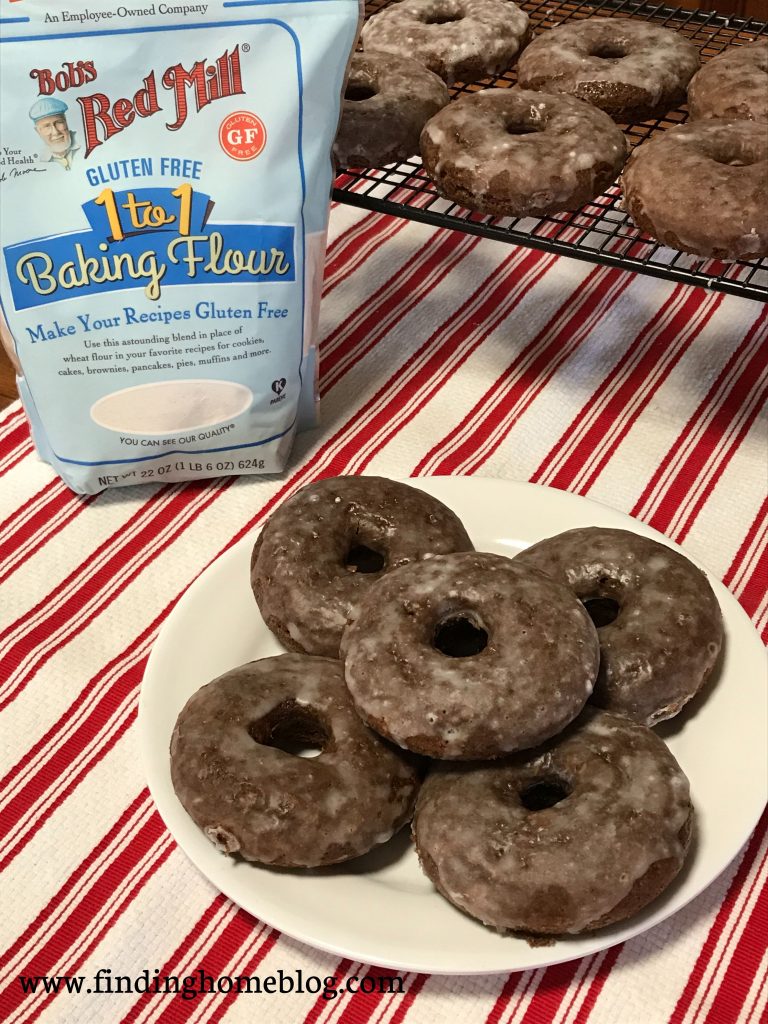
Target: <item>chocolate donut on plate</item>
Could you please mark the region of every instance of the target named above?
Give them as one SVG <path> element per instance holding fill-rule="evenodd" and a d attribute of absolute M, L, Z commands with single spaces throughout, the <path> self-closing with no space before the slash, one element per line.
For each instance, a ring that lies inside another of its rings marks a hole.
<path fill-rule="evenodd" d="M 668 887 L 683 866 L 691 838 L 693 819 L 688 780 L 661 739 L 645 727 L 620 716 L 589 708 L 562 734 L 536 750 L 496 764 L 468 767 L 437 765 L 425 780 L 418 799 L 412 829 L 421 866 L 440 892 L 459 908 L 496 930 L 555 936 L 587 932 L 624 920 L 642 909 Z"/>
<path fill-rule="evenodd" d="M 538 569 L 567 586 L 585 603 L 598 628 L 601 655 L 599 675 L 590 701 L 649 726 L 675 716 L 703 685 L 713 669 L 723 642 L 723 624 L 719 605 L 706 576 L 683 555 L 653 540 L 624 530 L 591 527 L 571 530 L 534 544 L 514 558 L 514 562 Z"/>
<path fill-rule="evenodd" d="M 473 545 L 458 517 L 442 503 L 417 488 L 379 477 L 348 477 L 325 478 L 301 489 L 281 505 L 265 525 L 255 545 L 251 562 L 251 585 L 265 623 L 288 649 L 337 658 L 343 630 L 372 584 L 394 568 L 438 554 L 473 550 Z"/>
<path fill-rule="evenodd" d="M 359 714 L 373 729 L 406 749 L 435 758 L 458 759 L 491 758 L 532 746 L 557 733 L 580 712 L 592 690 L 599 663 L 598 636 L 586 610 L 567 587 L 499 555 L 473 552 L 441 556 L 396 570 L 370 589 L 353 623 L 345 631 L 341 649 L 347 685 Z"/>
<path fill-rule="evenodd" d="M 622 123 L 645 120 L 666 112 L 684 102 L 688 83 L 699 67 L 700 57 L 697 47 L 681 34 L 644 21 L 634 19 L 593 17 L 563 24 L 541 34 L 527 48 L 518 65 L 518 84 L 524 88 L 571 95 L 594 104 Z"/>
<path fill-rule="evenodd" d="M 691 254 L 722 259 L 753 259 L 768 255 L 768 128 L 762 122 L 702 120 L 674 127 L 656 135 L 634 150 L 622 174 L 625 207 L 638 227 L 664 244 Z"/>
<path fill-rule="evenodd" d="M 317 867 L 358 857 L 385 840 L 409 820 L 419 783 L 416 766 L 365 727 L 354 712 L 338 661 L 292 654 L 251 662 L 222 675 L 196 692 L 188 701 L 177 719 L 171 743 L 171 776 L 177 796 L 192 819 L 221 851 L 265 864 L 286 867 Z M 300 757 L 291 750 L 314 746 L 322 749 L 316 757 Z"/>
<path fill-rule="evenodd" d="M 626 159 L 627 147 L 624 135 L 607 114 L 588 104 L 568 96 L 551 95 L 514 88 L 477 91 L 450 104 L 427 122 L 420 138 L 423 164 L 442 195 L 472 210 L 503 216 L 536 216 L 580 208 L 614 181 Z"/>
<path fill-rule="evenodd" d="M 401 0 L 369 18 L 362 30 L 363 49 L 383 51 L 415 59 L 437 74 L 450 85 L 457 81 L 468 82 L 499 74 L 511 66 L 530 35 L 528 15 L 510 0 Z"/>
<path fill-rule="evenodd" d="M 352 54 L 348 83 L 343 100 L 341 120 L 333 149 L 338 165 L 342 167 L 369 167 L 406 159 L 418 153 L 420 132 L 428 119 L 449 102 L 448 88 L 441 79 L 414 60 L 392 54 L 371 52 Z"/>
<path fill-rule="evenodd" d="M 768 121 L 768 37 L 746 45 L 732 47 L 712 59 L 699 70 L 691 81 L 688 90 L 688 103 L 691 119 L 711 119 Z"/>

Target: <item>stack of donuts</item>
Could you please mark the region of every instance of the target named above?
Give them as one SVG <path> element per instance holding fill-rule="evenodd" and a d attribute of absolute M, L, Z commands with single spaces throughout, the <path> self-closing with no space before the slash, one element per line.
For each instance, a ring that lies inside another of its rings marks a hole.
<path fill-rule="evenodd" d="M 646 537 L 617 529 L 580 528 L 540 541 L 513 558 L 478 551 L 454 512 L 417 488 L 377 477 L 339 477 L 316 482 L 295 493 L 269 518 L 253 550 L 250 584 L 263 619 L 289 653 L 234 668 L 197 691 L 180 712 L 171 742 L 171 772 L 176 794 L 191 817 L 220 851 L 266 865 L 308 869 L 349 860 L 384 842 L 409 821 L 421 866 L 443 897 L 488 926 L 537 940 L 594 930 L 632 915 L 658 896 L 681 871 L 695 823 L 688 780 L 652 726 L 677 714 L 712 673 L 724 639 L 720 609 L 705 575 L 680 554 Z"/>
<path fill-rule="evenodd" d="M 483 214 L 518 217 L 537 216 L 579 209 L 621 177 L 625 206 L 638 227 L 663 243 L 697 256 L 748 260 L 768 254 L 768 38 L 730 48 L 700 69 L 700 50 L 685 36 L 647 21 L 623 17 L 589 17 L 564 23 L 534 37 L 527 14 L 511 0 L 399 0 L 369 18 L 362 29 L 363 51 L 353 55 L 335 152 L 339 167 L 378 166 L 419 154 L 440 195 Z M 662 117 L 685 101 L 687 94 L 692 122 L 657 133 L 628 156 L 628 144 L 620 125 Z M 448 86 L 491 78 L 511 69 L 517 61 L 517 87 L 479 89 L 451 102 Z"/>

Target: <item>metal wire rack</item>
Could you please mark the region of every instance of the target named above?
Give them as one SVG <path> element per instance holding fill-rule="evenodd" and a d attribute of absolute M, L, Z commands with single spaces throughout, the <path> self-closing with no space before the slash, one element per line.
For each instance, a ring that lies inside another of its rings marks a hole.
<path fill-rule="evenodd" d="M 423 169 L 419 157 L 381 168 L 351 169 L 338 174 L 332 197 L 343 203 L 573 257 L 757 299 L 768 301 L 768 259 L 725 262 L 692 256 L 663 246 L 638 230 L 620 206 L 621 193 L 616 184 L 579 211 L 536 218 L 501 218 L 471 212 L 441 197 Z M 537 33 L 564 22 L 596 15 L 641 18 L 683 33 L 698 46 L 705 61 L 731 46 L 745 44 L 768 32 L 768 24 L 753 18 L 727 18 L 714 12 L 692 11 L 634 0 L 516 0 L 527 11 Z M 687 109 L 683 106 L 656 120 L 622 126 L 633 148 L 655 133 L 687 120 Z M 512 69 L 498 78 L 452 88 L 452 97 L 492 86 L 515 85 L 516 73 Z M 384 8 L 390 0 L 367 0 L 367 17 Z"/>

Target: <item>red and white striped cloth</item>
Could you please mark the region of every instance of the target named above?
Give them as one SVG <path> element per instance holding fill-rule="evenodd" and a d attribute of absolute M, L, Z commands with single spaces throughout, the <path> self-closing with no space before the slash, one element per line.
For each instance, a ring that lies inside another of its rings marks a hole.
<path fill-rule="evenodd" d="M 265 518 L 287 494 L 319 475 L 374 472 L 385 475 L 476 474 L 531 481 L 584 494 L 637 516 L 681 543 L 726 582 L 765 637 L 768 633 L 768 511 L 766 419 L 760 417 L 768 396 L 768 311 L 761 304 L 337 206 L 333 211 L 322 317 L 322 427 L 299 438 L 289 471 L 280 479 L 255 477 L 113 491 L 94 497 L 75 497 L 35 458 L 18 405 L 0 414 L 0 705 L 4 778 L 0 783 L 2 926 L 9 949 L 0 969 L 0 1004 L 9 1022 L 132 1024 L 228 1021 L 287 1024 L 757 1024 L 766 1014 L 768 865 L 765 817 L 740 860 L 684 911 L 642 936 L 598 955 L 544 970 L 468 978 L 406 975 L 403 995 L 207 995 L 194 1000 L 152 995 L 22 995 L 17 975 L 90 974 L 102 966 L 133 977 L 146 968 L 181 976 L 201 967 L 214 976 L 302 970 L 319 976 L 364 974 L 367 968 L 306 947 L 262 925 L 217 893 L 187 861 L 164 829 L 145 787 L 137 755 L 136 708 L 143 667 L 157 630 L 183 590 L 213 558 Z"/>

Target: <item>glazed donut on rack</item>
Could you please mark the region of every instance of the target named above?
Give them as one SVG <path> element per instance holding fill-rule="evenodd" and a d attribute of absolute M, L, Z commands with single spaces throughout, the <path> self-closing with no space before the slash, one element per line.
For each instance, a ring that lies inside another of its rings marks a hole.
<path fill-rule="evenodd" d="M 594 17 L 565 23 L 541 34 L 527 48 L 518 65 L 518 82 L 521 87 L 552 93 L 565 93 L 594 104 L 622 123 L 645 120 L 664 113 L 685 101 L 687 84 L 700 65 L 698 48 L 681 34 L 638 19 Z"/>
<path fill-rule="evenodd" d="M 341 121 L 333 149 L 339 167 L 369 167 L 404 160 L 418 153 L 420 133 L 426 121 L 449 102 L 448 88 L 441 79 L 414 60 L 388 53 L 369 52 L 353 54 L 342 107 Z"/>
<path fill-rule="evenodd" d="M 674 127 L 653 137 L 635 149 L 622 174 L 625 207 L 639 228 L 664 244 L 687 253 L 722 259 L 754 259 L 768 255 L 768 131 L 764 123 L 746 120 L 732 121 L 702 120 Z"/>
<path fill-rule="evenodd" d="M 427 122 L 420 138 L 423 163 L 441 194 L 467 208 L 490 214 L 514 216 L 536 216 L 580 208 L 614 181 L 626 158 L 627 148 L 624 135 L 607 114 L 588 104 L 568 96 L 551 95 L 515 88 L 482 90 L 451 103 Z"/>
<path fill-rule="evenodd" d="M 688 91 L 688 102 L 691 119 L 721 119 L 732 120 L 743 119 L 768 122 L 768 37 L 743 46 L 734 46 L 710 60 L 691 80 Z"/>
<path fill-rule="evenodd" d="M 363 49 L 382 51 L 415 59 L 440 76 L 450 85 L 457 81 L 468 82 L 499 74 L 510 67 L 530 37 L 529 16 L 511 0 L 401 0 L 369 18 L 362 30 Z"/>
<path fill-rule="evenodd" d="M 224 674 L 194 693 L 180 713 L 171 740 L 171 771 L 174 788 L 187 813 L 221 851 L 261 863 L 285 867 L 313 867 L 341 862 L 363 854 L 386 840 L 410 818 L 419 783 L 416 765 L 366 728 L 357 716 L 346 689 L 338 661 L 292 654 L 251 662 Z M 299 748 L 320 747 L 320 754 L 310 758 L 297 755 Z"/>

